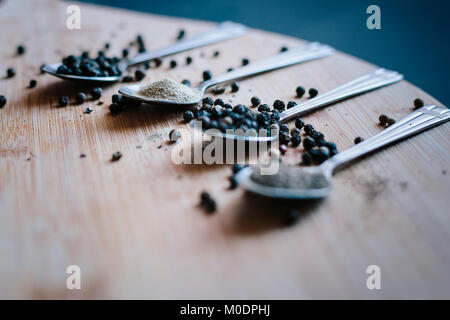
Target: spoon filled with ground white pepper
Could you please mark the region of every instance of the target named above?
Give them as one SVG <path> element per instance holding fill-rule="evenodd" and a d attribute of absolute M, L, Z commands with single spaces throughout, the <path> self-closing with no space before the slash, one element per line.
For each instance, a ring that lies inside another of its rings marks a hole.
<path fill-rule="evenodd" d="M 119 89 L 119 93 L 127 97 L 149 103 L 183 105 L 191 105 L 200 103 L 206 90 L 211 87 L 219 84 L 229 82 L 233 80 L 240 79 L 307 61 L 325 57 L 333 54 L 334 49 L 326 45 L 318 43 L 312 43 L 305 46 L 287 51 L 263 60 L 242 67 L 225 73 L 225 74 L 215 77 L 211 77 L 194 88 L 188 86 L 174 81 L 170 79 L 166 79 L 145 85 L 131 85 Z"/>
<path fill-rule="evenodd" d="M 275 100 L 272 111 L 267 104 L 261 104 L 257 107 L 258 112 L 254 112 L 247 107 L 241 104 L 233 107 L 230 105 L 213 103 L 211 98 L 207 98 L 203 99 L 203 105 L 195 107 L 192 111 L 185 111 L 184 120 L 195 119 L 192 123 L 194 127 L 202 130 L 208 135 L 220 138 L 242 141 L 263 142 L 273 141 L 278 138 L 283 142 L 283 133 L 280 129 L 280 124 L 286 122 L 292 118 L 301 116 L 320 108 L 345 99 L 398 82 L 403 79 L 403 75 L 396 72 L 383 69 L 378 69 L 355 79 L 328 92 L 314 97 L 301 104 L 292 106 L 288 106 L 287 110 L 284 102 L 280 100 Z"/>
<path fill-rule="evenodd" d="M 218 27 L 188 39 L 177 41 L 176 43 L 160 49 L 141 53 L 131 59 L 121 59 L 117 57 L 106 57 L 103 52 L 96 58 L 91 58 L 85 54 L 79 57 L 72 55 L 63 59 L 62 63 L 46 64 L 41 68 L 42 71 L 65 80 L 71 80 L 110 83 L 115 82 L 120 80 L 124 71 L 129 67 L 154 60 L 169 55 L 199 47 L 240 36 L 246 32 L 246 26 L 231 22 L 222 22 Z"/>
<path fill-rule="evenodd" d="M 331 187 L 331 179 L 335 170 L 352 161 L 376 150 L 398 141 L 446 122 L 450 119 L 450 109 L 433 105 L 427 105 L 415 111 L 371 138 L 357 144 L 325 161 L 321 165 L 314 167 L 301 167 L 280 165 L 278 173 L 271 175 L 264 175 L 259 167 L 248 167 L 241 170 L 235 178 L 240 186 L 253 193 L 272 198 L 297 199 L 314 199 L 326 197 L 330 193 Z"/>

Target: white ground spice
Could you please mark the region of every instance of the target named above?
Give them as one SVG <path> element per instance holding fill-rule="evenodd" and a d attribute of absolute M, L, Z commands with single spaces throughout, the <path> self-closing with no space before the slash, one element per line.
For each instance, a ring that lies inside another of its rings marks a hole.
<path fill-rule="evenodd" d="M 178 103 L 188 103 L 192 102 L 194 103 L 198 102 L 201 98 L 201 93 L 197 90 L 177 82 L 172 79 L 166 78 L 165 79 L 145 85 L 141 87 L 138 93 L 150 99 L 161 100 L 167 100 L 172 101 Z"/>

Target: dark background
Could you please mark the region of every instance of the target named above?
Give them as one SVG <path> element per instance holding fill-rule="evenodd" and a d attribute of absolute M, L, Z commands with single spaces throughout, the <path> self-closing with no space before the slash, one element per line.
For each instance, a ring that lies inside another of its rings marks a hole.
<path fill-rule="evenodd" d="M 383 67 L 396 70 L 404 74 L 407 80 L 420 87 L 449 107 L 450 93 L 447 82 L 450 69 L 450 22 L 447 17 L 450 13 L 450 0 L 382 0 L 378 1 L 358 0 L 243 0 L 239 1 L 233 0 L 162 0 L 80 0 L 82 1 L 165 15 L 175 16 L 214 21 L 232 20 L 252 27 L 281 33 L 308 40 L 320 41 L 329 44 L 338 49 Z M 381 10 L 381 30 L 369 30 L 366 26 L 367 15 L 366 10 L 370 4 L 377 4 Z"/>

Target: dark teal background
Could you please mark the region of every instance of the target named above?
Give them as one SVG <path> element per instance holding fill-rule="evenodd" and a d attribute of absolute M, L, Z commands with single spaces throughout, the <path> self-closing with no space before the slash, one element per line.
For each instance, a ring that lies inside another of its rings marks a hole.
<path fill-rule="evenodd" d="M 409 80 L 429 93 L 448 106 L 450 101 L 450 93 L 448 87 L 448 79 L 450 71 L 450 18 L 450 0 L 409 0 L 385 0 L 377 1 L 355 0 L 282 0 L 275 1 L 263 0 L 213 0 L 209 1 L 193 0 L 164 0 L 160 1 L 130 0 L 81 0 L 88 2 L 159 14 L 215 21 L 230 20 L 243 23 L 251 27 L 277 32 L 305 39 L 323 42 L 331 45 L 338 49 L 384 67 L 399 71 Z M 373 3 L 381 7 L 381 30 L 367 30 L 366 25 L 366 8 Z"/>

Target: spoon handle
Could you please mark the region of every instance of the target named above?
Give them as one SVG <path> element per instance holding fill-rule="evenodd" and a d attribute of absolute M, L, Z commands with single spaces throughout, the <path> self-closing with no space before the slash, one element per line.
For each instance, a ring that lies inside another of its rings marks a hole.
<path fill-rule="evenodd" d="M 280 120 L 285 121 L 297 116 L 303 115 L 326 105 L 343 100 L 350 97 L 388 85 L 395 83 L 403 79 L 403 75 L 396 72 L 384 69 L 378 69 L 351 81 L 332 90 L 309 100 L 297 106 L 280 113 Z"/>
<path fill-rule="evenodd" d="M 329 56 L 334 52 L 334 49 L 329 46 L 315 42 L 299 48 L 289 50 L 264 60 L 256 62 L 216 77 L 204 82 L 198 86 L 204 89 L 222 83 L 243 78 L 261 73 L 311 60 Z"/>
<path fill-rule="evenodd" d="M 382 147 L 397 141 L 426 130 L 450 120 L 450 109 L 443 107 L 439 107 L 435 105 L 427 105 L 413 112 L 399 121 L 372 137 L 336 155 L 323 163 L 325 166 L 330 165 L 333 169 Z"/>
<path fill-rule="evenodd" d="M 228 22 L 222 22 L 218 27 L 214 29 L 188 39 L 180 41 L 161 49 L 140 54 L 127 62 L 127 66 L 132 66 L 158 58 L 206 45 L 240 36 L 246 31 L 246 27 L 240 24 L 227 21 Z"/>

